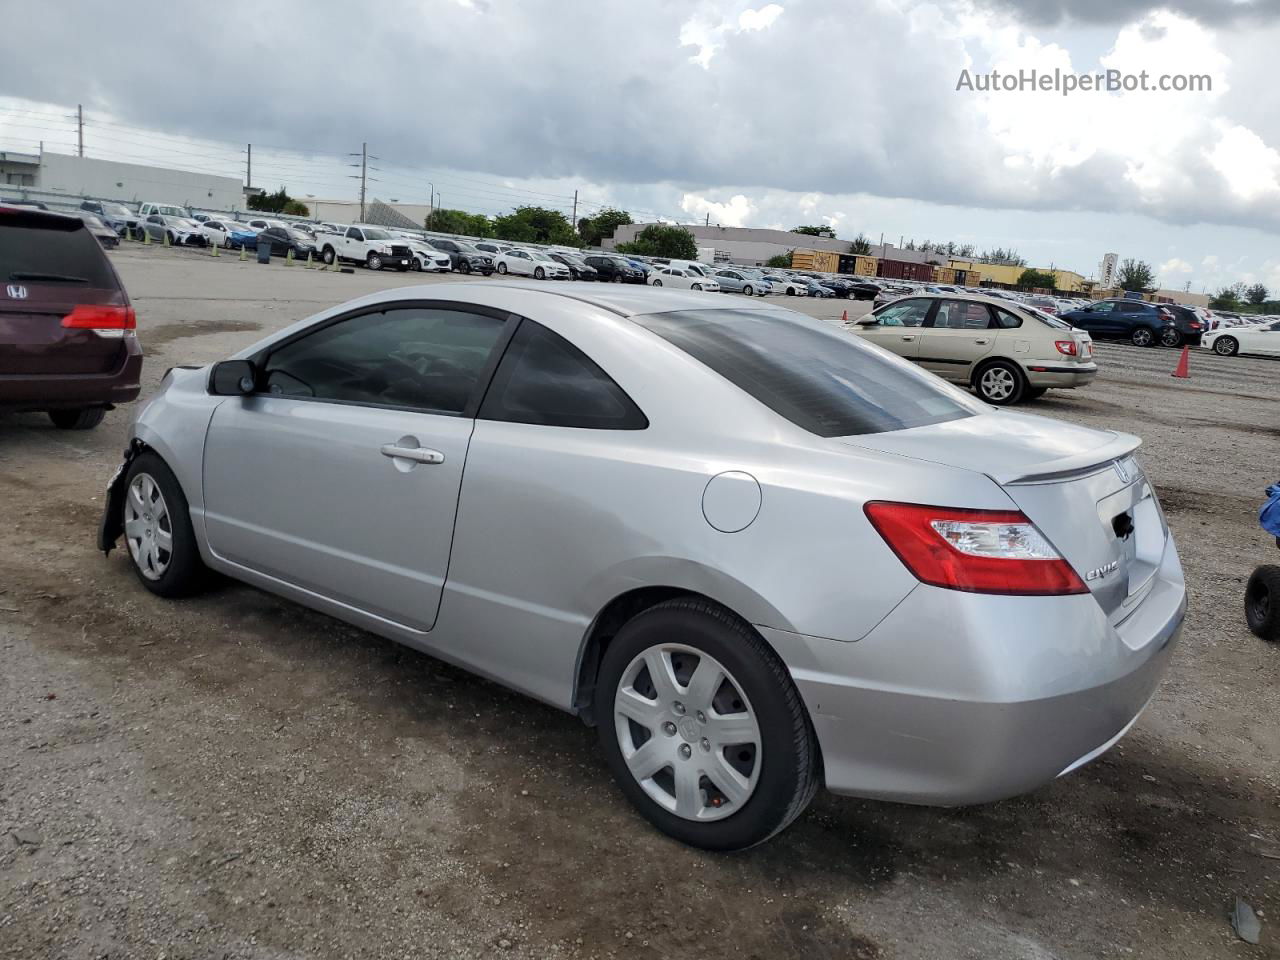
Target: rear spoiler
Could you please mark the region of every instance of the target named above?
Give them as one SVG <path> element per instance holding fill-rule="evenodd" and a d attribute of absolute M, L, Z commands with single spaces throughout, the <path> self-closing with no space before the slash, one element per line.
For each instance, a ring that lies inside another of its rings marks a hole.
<path fill-rule="evenodd" d="M 1140 438 L 1126 433 L 1115 432 L 1112 440 L 1098 448 L 1085 452 L 1038 464 L 1026 469 L 1000 474 L 988 474 L 994 481 L 1002 486 L 1061 482 L 1099 472 L 1119 463 L 1119 469 L 1136 476 L 1139 468 L 1130 463 L 1124 463 L 1138 448 L 1142 442 Z M 1121 480 L 1133 479 L 1121 473 Z"/>

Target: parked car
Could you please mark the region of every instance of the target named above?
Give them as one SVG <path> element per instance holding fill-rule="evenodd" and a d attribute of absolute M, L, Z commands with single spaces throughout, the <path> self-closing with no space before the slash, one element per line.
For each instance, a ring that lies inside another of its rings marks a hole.
<path fill-rule="evenodd" d="M 496 258 L 503 253 L 513 248 L 512 245 L 488 240 L 478 240 L 473 243 L 474 248 L 487 255 L 496 262 Z"/>
<path fill-rule="evenodd" d="M 584 257 L 585 262 L 597 271 L 598 279 L 605 282 L 626 283 L 634 283 L 641 284 L 645 283 L 645 272 L 636 267 L 629 261 L 617 256 L 602 254 L 594 254 Z"/>
<path fill-rule="evenodd" d="M 1172 316 L 1172 324 L 1161 329 L 1161 344 L 1168 347 L 1176 347 L 1184 345 L 1200 345 L 1206 326 L 1200 315 L 1194 309 L 1174 304 L 1161 304 L 1160 307 Z"/>
<path fill-rule="evenodd" d="M 1051 315 L 1057 315 L 1061 308 L 1059 302 L 1056 298 L 1045 296 L 1032 296 L 1023 301 L 1028 305 Z"/>
<path fill-rule="evenodd" d="M 380 270 L 388 266 L 405 272 L 411 268 L 411 257 L 408 245 L 401 241 L 397 241 L 387 230 L 380 228 L 350 226 L 344 234 L 320 233 L 316 239 L 323 261 L 327 264 L 344 261 L 361 263 L 371 270 Z"/>
<path fill-rule="evenodd" d="M 513 248 L 495 257 L 495 269 L 500 274 L 510 274 L 532 277 L 536 279 L 570 279 L 571 274 L 568 267 L 541 251 Z"/>
<path fill-rule="evenodd" d="M 80 209 L 94 214 L 121 237 L 130 238 L 136 233 L 139 217 L 123 204 L 111 201 L 85 200 L 80 204 Z"/>
<path fill-rule="evenodd" d="M 259 218 L 254 218 L 245 222 L 253 231 L 258 233 L 270 227 L 276 227 L 283 228 L 287 226 L 285 222 L 277 219 Z"/>
<path fill-rule="evenodd" d="M 593 281 L 598 279 L 598 273 L 595 268 L 587 264 L 585 260 L 575 254 L 552 252 L 550 256 L 567 267 L 570 271 L 572 280 Z"/>
<path fill-rule="evenodd" d="M 256 233 L 243 224 L 229 220 L 210 218 L 201 222 L 199 228 L 211 245 L 227 248 L 243 245 L 246 234 L 256 242 Z"/>
<path fill-rule="evenodd" d="M 764 295 L 772 290 L 768 282 L 761 278 L 749 277 L 738 269 L 729 268 L 716 271 L 715 278 L 720 285 L 722 292 L 742 293 L 748 296 Z"/>
<path fill-rule="evenodd" d="M 153 215 L 157 215 L 191 221 L 189 211 L 183 206 L 174 204 L 150 202 L 144 202 L 140 205 L 138 215 L 140 219 L 145 219 Z"/>
<path fill-rule="evenodd" d="M 822 780 L 834 793 L 946 806 L 984 802 L 1032 790 L 1090 761 L 1118 741 L 1154 694 L 1176 648 L 1187 603 L 1183 571 L 1154 491 L 1134 455 L 1138 438 L 1008 411 L 998 411 L 826 323 L 758 302 L 717 309 L 700 293 L 651 289 L 644 298 L 613 289 L 511 283 L 448 285 L 425 306 L 416 291 L 387 291 L 321 312 L 207 368 L 173 368 L 128 433 L 125 460 L 107 490 L 98 546 L 108 551 L 120 540 L 141 585 L 163 598 L 197 590 L 206 567 L 475 671 L 593 723 L 621 792 L 660 830 L 699 848 L 738 849 L 769 839 L 803 811 Z M 322 451 L 324 469 L 298 473 Z M 358 522 L 333 522 L 359 503 Z"/>
<path fill-rule="evenodd" d="M 153 241 L 163 241 L 167 238 L 171 246 L 190 245 L 202 246 L 206 244 L 206 237 L 200 230 L 199 225 L 189 219 L 153 213 L 144 217 L 139 225 L 143 233 L 150 236 Z"/>
<path fill-rule="evenodd" d="M 720 288 L 718 282 L 699 273 L 673 266 L 656 267 L 651 271 L 647 279 L 649 285 L 657 287 L 668 287 L 709 292 L 719 292 Z"/>
<path fill-rule="evenodd" d="M 807 277 L 802 279 L 804 279 L 808 296 L 818 298 L 829 298 L 835 296 L 834 290 L 825 286 L 814 278 Z"/>
<path fill-rule="evenodd" d="M 94 214 L 81 210 L 73 214 L 85 223 L 86 227 L 104 249 L 114 249 L 118 247 L 120 238 L 116 231 L 109 227 Z"/>
<path fill-rule="evenodd" d="M 977 295 L 914 295 L 877 308 L 851 326 L 859 336 L 949 381 L 972 387 L 985 402 L 1002 406 L 1037 398 L 1050 388 L 1077 388 L 1092 383 L 1097 373 L 1090 335 L 1054 320 L 1046 321 L 1028 309 Z"/>
<path fill-rule="evenodd" d="M 434 248 L 449 255 L 453 270 L 465 274 L 479 273 L 486 276 L 491 275 L 494 271 L 493 257 L 470 244 L 445 238 L 431 238 L 427 242 Z"/>
<path fill-rule="evenodd" d="M 136 316 L 121 280 L 81 217 L 0 206 L 0 258 L 5 282 L 0 288 L 0 411 L 45 411 L 57 428 L 86 430 L 97 425 L 108 408 L 135 400 L 140 391 L 142 352 L 136 337 Z"/>
<path fill-rule="evenodd" d="M 427 240 L 420 237 L 402 234 L 411 254 L 411 269 L 415 271 L 445 273 L 452 271 L 452 259 L 448 253 L 438 249 Z"/>
<path fill-rule="evenodd" d="M 1201 345 L 1222 356 L 1233 356 L 1239 354 L 1249 354 L 1261 356 L 1280 356 L 1280 321 L 1271 323 L 1218 329 L 1207 334 L 1202 338 Z"/>
<path fill-rule="evenodd" d="M 300 232 L 283 227 L 268 227 L 258 233 L 256 239 L 256 248 L 260 249 L 266 242 L 271 244 L 271 255 L 285 257 L 291 251 L 296 259 L 305 259 L 308 255 L 315 256 L 316 250 L 312 239 Z"/>
<path fill-rule="evenodd" d="M 850 296 L 857 300 L 870 300 L 874 301 L 883 289 L 881 285 L 874 282 L 855 278 L 850 284 Z"/>
<path fill-rule="evenodd" d="M 1165 334 L 1165 328 L 1173 326 L 1173 318 L 1170 312 L 1161 306 L 1143 301 L 1119 299 L 1110 299 L 1092 303 L 1081 308 L 1060 315 L 1066 322 L 1099 338 L 1127 339 L 1137 346 L 1148 347 L 1161 342 Z"/>
<path fill-rule="evenodd" d="M 765 278 L 774 286 L 778 288 L 783 295 L 790 296 L 809 296 L 808 278 L 794 277 L 787 277 L 775 274 L 766 274 Z"/>

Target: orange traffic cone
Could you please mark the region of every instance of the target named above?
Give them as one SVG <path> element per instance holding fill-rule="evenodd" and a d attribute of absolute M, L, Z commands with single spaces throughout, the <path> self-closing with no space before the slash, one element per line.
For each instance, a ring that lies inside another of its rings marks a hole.
<path fill-rule="evenodd" d="M 848 309 L 844 309 L 842 316 L 842 323 L 846 325 L 849 321 L 847 310 Z"/>
<path fill-rule="evenodd" d="M 1171 375 L 1176 378 L 1190 379 L 1189 370 L 1189 347 L 1184 346 L 1180 359 L 1175 370 Z"/>

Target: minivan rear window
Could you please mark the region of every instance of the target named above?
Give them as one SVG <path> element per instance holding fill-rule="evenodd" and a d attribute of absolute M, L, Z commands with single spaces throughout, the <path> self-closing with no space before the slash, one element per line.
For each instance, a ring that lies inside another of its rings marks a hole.
<path fill-rule="evenodd" d="M 116 289 L 119 285 L 97 241 L 79 218 L 54 216 L 41 213 L 0 211 L 0 276 L 4 282 L 59 283 L 102 289 Z"/>
<path fill-rule="evenodd" d="M 965 418 L 982 411 L 982 406 L 924 372 L 887 357 L 855 336 L 785 312 L 732 309 L 708 309 L 636 316 L 633 321 L 673 344 L 791 422 L 822 438 L 882 433 Z"/>

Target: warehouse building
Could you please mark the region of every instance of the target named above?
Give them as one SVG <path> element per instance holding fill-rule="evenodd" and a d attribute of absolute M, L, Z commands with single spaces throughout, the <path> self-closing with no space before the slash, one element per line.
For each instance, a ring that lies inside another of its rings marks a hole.
<path fill-rule="evenodd" d="M 245 207 L 246 190 L 240 179 L 166 168 L 45 152 L 38 154 L 0 153 L 0 189 L 7 196 L 31 192 L 42 200 L 63 195 L 77 204 L 80 198 L 89 197 L 135 203 L 149 201 L 216 210 L 233 210 Z"/>

